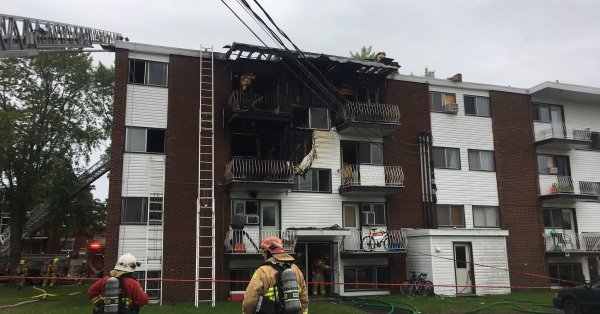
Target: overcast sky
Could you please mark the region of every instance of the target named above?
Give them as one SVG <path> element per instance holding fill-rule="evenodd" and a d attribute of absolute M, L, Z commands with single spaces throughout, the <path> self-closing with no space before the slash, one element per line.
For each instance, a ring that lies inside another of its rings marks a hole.
<path fill-rule="evenodd" d="M 402 74 L 422 74 L 425 67 L 435 70 L 437 78 L 445 78 L 461 72 L 465 81 L 528 88 L 545 81 L 551 81 L 600 87 L 600 17 L 600 1 L 556 0 L 401 1 L 297 0 L 258 0 L 272 17 L 300 48 L 306 51 L 345 56 L 363 46 L 373 46 L 373 51 L 385 51 L 387 56 L 399 62 Z M 120 32 L 135 42 L 174 47 L 197 49 L 201 46 L 214 46 L 216 51 L 225 51 L 220 47 L 235 42 L 260 43 L 219 0 L 142 1 L 138 0 L 81 0 L 77 1 L 65 0 L 39 1 L 23 0 L 3 0 L 2 13 L 50 20 Z M 235 1 L 225 0 L 268 44 L 272 44 Z M 104 178 L 96 182 L 98 198 L 105 199 L 107 194 L 107 182 Z M 96 57 L 105 62 L 112 62 L 114 54 L 105 52 Z"/>

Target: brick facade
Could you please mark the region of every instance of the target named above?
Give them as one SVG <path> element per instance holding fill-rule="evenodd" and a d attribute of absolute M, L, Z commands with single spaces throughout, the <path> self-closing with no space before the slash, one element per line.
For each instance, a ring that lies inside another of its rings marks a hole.
<path fill-rule="evenodd" d="M 539 198 L 539 189 L 536 150 L 534 143 L 530 96 L 496 91 L 490 91 L 490 102 L 496 164 L 496 172 L 502 229 L 510 230 L 507 239 L 507 252 L 512 285 L 536 286 L 546 284 L 548 280 L 524 275 L 517 272 L 525 272 L 537 274 L 547 274 L 542 236 L 544 231 L 541 204 Z"/>

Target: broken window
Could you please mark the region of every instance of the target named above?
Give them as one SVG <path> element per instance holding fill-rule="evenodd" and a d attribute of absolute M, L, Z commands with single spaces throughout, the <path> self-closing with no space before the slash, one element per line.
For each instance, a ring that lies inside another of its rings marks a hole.
<path fill-rule="evenodd" d="M 304 128 L 325 130 L 329 130 L 329 113 L 327 109 L 323 108 L 303 108 L 297 107 L 293 109 L 293 114 L 294 118 L 293 123 L 295 127 Z"/>
<path fill-rule="evenodd" d="M 342 159 L 343 163 L 351 165 L 354 164 L 368 164 L 383 165 L 383 147 L 382 143 L 362 142 L 342 141 Z"/>
<path fill-rule="evenodd" d="M 135 84 L 139 84 L 159 86 L 167 86 L 167 73 L 168 65 L 167 63 L 150 61 L 133 59 L 129 59 L 129 83 Z"/>
<path fill-rule="evenodd" d="M 160 153 L 165 153 L 165 129 L 154 129 L 130 127 L 127 127 L 126 132 L 126 145 L 125 152 L 137 152 Z"/>
<path fill-rule="evenodd" d="M 254 134 L 245 134 L 237 133 L 233 134 L 231 144 L 231 154 L 233 157 L 252 158 L 259 158 L 258 139 L 259 141 L 258 135 Z"/>

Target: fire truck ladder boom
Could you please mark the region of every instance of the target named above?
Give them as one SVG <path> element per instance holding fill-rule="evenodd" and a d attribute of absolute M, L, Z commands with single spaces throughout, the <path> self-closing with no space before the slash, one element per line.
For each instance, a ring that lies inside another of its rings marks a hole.
<path fill-rule="evenodd" d="M 75 49 L 92 48 L 95 44 L 101 46 L 104 50 L 113 51 L 116 43 L 124 39 L 122 35 L 118 33 L 96 29 L 90 27 L 80 26 L 57 22 L 25 17 L 7 15 L 0 13 L 0 58 L 15 57 L 24 57 L 37 55 L 41 52 L 49 52 L 64 51 L 67 49 Z"/>
<path fill-rule="evenodd" d="M 91 166 L 79 176 L 77 184 L 71 194 L 69 199 L 72 199 L 92 183 L 109 171 L 109 164 L 110 160 L 108 155 L 103 155 L 100 160 Z M 49 202 L 45 202 L 38 205 L 32 209 L 26 222 L 23 228 L 22 237 L 24 239 L 31 236 L 47 222 L 50 205 Z M 0 236 L 0 253 L 8 252 L 10 249 L 10 228 L 6 228 Z"/>

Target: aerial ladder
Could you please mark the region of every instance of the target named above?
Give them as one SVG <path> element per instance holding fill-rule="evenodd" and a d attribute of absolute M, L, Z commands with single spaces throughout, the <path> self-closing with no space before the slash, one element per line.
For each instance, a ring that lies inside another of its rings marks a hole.
<path fill-rule="evenodd" d="M 77 184 L 69 196 L 71 200 L 100 177 L 109 171 L 109 167 L 110 159 L 108 155 L 103 155 L 100 160 L 91 166 L 78 176 Z M 32 209 L 26 222 L 23 228 L 22 239 L 25 239 L 31 236 L 43 226 L 48 221 L 50 208 L 50 202 L 43 202 Z M 0 235 L 0 253 L 5 253 L 10 251 L 10 228 L 6 228 Z"/>
<path fill-rule="evenodd" d="M 78 49 L 82 52 L 84 48 L 93 48 L 95 44 L 100 46 L 103 50 L 113 51 L 116 43 L 123 40 L 127 41 L 129 40 L 118 33 L 96 29 L 90 27 L 80 26 L 57 22 L 25 17 L 7 15 L 0 13 L 0 58 L 34 56 L 46 52 L 56 52 Z"/>

